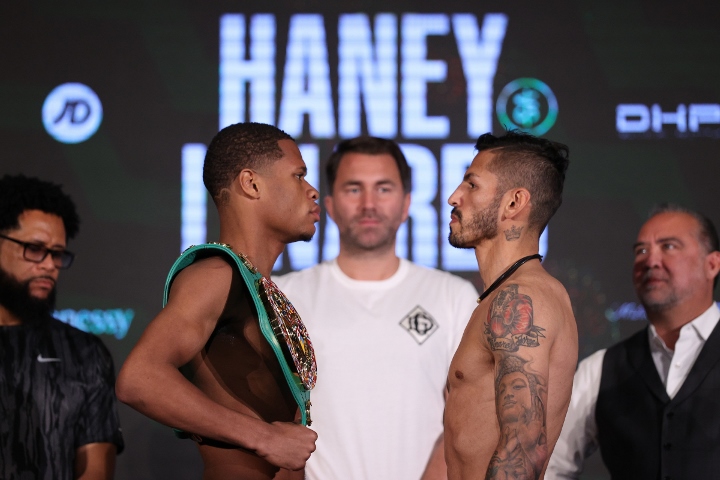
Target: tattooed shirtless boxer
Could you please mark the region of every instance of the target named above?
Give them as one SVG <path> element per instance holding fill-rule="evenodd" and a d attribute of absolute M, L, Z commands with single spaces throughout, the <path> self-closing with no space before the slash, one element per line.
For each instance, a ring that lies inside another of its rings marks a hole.
<path fill-rule="evenodd" d="M 568 406 L 577 358 L 577 330 L 568 296 L 562 285 L 543 269 L 538 251 L 540 234 L 560 205 L 565 172 L 568 165 L 568 149 L 564 145 L 520 133 L 510 132 L 503 136 L 482 135 L 475 146 L 478 152 L 459 186 L 449 199 L 452 209 L 449 242 L 457 248 L 474 248 L 485 287 L 450 366 L 445 417 L 445 445 L 449 479 L 542 479 L 551 451 L 559 435 Z"/>

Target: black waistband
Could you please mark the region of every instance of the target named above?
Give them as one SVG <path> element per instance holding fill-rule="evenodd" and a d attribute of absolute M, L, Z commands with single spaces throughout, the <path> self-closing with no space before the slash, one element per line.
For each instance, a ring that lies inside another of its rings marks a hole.
<path fill-rule="evenodd" d="M 242 448 L 228 443 L 212 439 L 198 435 L 175 429 L 174 432 L 176 437 L 180 439 L 189 439 L 196 442 L 200 445 L 205 445 L 214 447 L 218 448 L 229 449 L 242 449 Z"/>

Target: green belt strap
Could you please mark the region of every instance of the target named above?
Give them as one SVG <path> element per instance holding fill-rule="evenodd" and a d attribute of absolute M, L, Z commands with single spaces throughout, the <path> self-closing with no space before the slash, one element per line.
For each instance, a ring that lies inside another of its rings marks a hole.
<path fill-rule="evenodd" d="M 260 294 L 259 282 L 263 276 L 254 269 L 250 269 L 239 256 L 224 244 L 211 243 L 192 246 L 184 251 L 172 266 L 167 278 L 164 292 L 163 307 L 167 304 L 170 288 L 174 279 L 181 270 L 190 265 L 196 260 L 200 251 L 204 254 L 199 257 L 204 258 L 214 255 L 225 256 L 232 259 L 240 272 L 254 303 L 262 334 L 270 345 L 281 367 L 283 374 L 301 413 L 301 425 L 310 425 L 310 390 L 306 389 L 295 369 L 288 361 L 280 343 L 274 332 L 268 316 L 267 311 Z M 176 434 L 182 438 L 189 438 L 187 433 L 176 430 Z"/>

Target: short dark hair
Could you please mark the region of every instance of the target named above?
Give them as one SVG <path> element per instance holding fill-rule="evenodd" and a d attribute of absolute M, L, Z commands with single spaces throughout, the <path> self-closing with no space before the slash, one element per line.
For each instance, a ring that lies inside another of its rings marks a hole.
<path fill-rule="evenodd" d="M 705 249 L 707 254 L 711 253 L 715 251 L 720 251 L 720 242 L 717 231 L 712 221 L 705 215 L 695 210 L 676 204 L 667 202 L 655 205 L 651 209 L 648 216 L 648 220 L 660 214 L 667 213 L 681 213 L 686 214 L 694 218 L 698 223 L 699 228 L 698 233 L 699 237 L 698 239 Z M 715 275 L 713 289 L 717 286 L 720 275 Z"/>
<path fill-rule="evenodd" d="M 247 122 L 234 124 L 226 127 L 216 134 L 209 146 L 206 153 L 203 170 L 203 183 L 217 205 L 221 191 L 229 186 L 242 170 L 247 168 L 258 170 L 267 166 L 270 162 L 281 158 L 284 154 L 277 143 L 281 140 L 294 140 L 291 136 L 274 126 L 260 123 Z"/>
<path fill-rule="evenodd" d="M 515 130 L 497 137 L 489 133 L 479 136 L 474 148 L 479 152 L 489 150 L 498 152 L 487 168 L 498 177 L 498 196 L 513 188 L 520 187 L 527 188 L 531 195 L 532 207 L 529 217 L 529 227 L 541 232 L 562 203 L 562 194 L 566 171 L 569 164 L 569 150 L 566 145 L 541 138 Z"/>
<path fill-rule="evenodd" d="M 78 232 L 80 221 L 75 205 L 70 197 L 62 191 L 61 185 L 56 184 L 33 177 L 27 177 L 23 175 L 5 175 L 0 180 L 0 232 L 6 232 L 18 228 L 20 215 L 29 210 L 37 210 L 60 217 L 63 222 L 67 238 L 72 240 Z"/>
<path fill-rule="evenodd" d="M 326 176 L 330 194 L 332 194 L 334 184 L 337 176 L 337 172 L 343 156 L 348 153 L 358 153 L 372 155 L 390 154 L 394 159 L 399 171 L 404 193 L 411 193 L 412 187 L 411 168 L 408 163 L 398 144 L 392 140 L 368 136 L 362 136 L 355 138 L 344 140 L 337 144 L 328 160 L 326 167 Z"/>

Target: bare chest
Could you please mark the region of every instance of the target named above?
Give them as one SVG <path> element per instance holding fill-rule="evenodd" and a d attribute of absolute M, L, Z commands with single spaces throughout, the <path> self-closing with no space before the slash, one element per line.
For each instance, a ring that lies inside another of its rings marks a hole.
<path fill-rule="evenodd" d="M 484 320 L 487 315 L 487 308 L 478 308 L 470 319 L 450 366 L 448 382 L 449 389 L 477 386 L 484 386 L 489 380 L 491 385 L 494 365 L 494 359 L 488 344 L 485 333 L 487 326 Z"/>
<path fill-rule="evenodd" d="M 195 378 L 191 380 L 209 396 L 219 403 L 237 410 L 245 406 L 258 413 L 260 417 L 268 421 L 293 421 L 295 414 L 296 404 L 286 383 L 276 356 L 261 332 L 257 319 L 253 317 L 242 319 L 237 318 L 219 325 L 201 353 L 195 359 Z"/>

